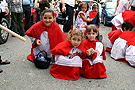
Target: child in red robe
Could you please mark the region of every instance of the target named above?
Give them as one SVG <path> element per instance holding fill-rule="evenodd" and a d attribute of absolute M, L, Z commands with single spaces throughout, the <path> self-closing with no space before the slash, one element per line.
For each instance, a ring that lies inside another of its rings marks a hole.
<path fill-rule="evenodd" d="M 135 37 L 133 38 L 132 38 L 127 42 L 128 48 L 126 50 L 125 58 L 126 60 L 129 64 L 130 65 L 133 67 L 135 67 Z"/>
<path fill-rule="evenodd" d="M 87 56 L 84 60 L 83 58 L 82 67 L 80 70 L 81 75 L 87 78 L 107 78 L 106 69 L 104 64 L 104 60 L 106 60 L 105 52 L 103 43 L 102 43 L 98 40 L 99 34 L 99 32 L 97 28 L 94 24 L 90 24 L 92 25 L 88 25 L 86 29 L 86 36 L 89 38 L 87 39 L 82 43 L 85 45 L 85 49 L 87 50 L 86 52 L 87 54 Z"/>
<path fill-rule="evenodd" d="M 55 78 L 59 79 L 74 80 L 78 80 L 80 75 L 79 69 L 80 69 L 81 66 L 82 68 L 82 58 L 84 57 L 86 49 L 85 51 L 84 46 L 82 43 L 84 36 L 84 32 L 83 34 L 82 30 L 78 29 L 73 29 L 75 30 L 70 30 L 69 33 L 69 38 L 68 40 L 58 44 L 56 47 L 51 50 L 51 53 L 55 55 L 55 64 L 53 64 L 52 68 L 51 66 L 50 72 L 53 76 Z"/>
<path fill-rule="evenodd" d="M 133 27 L 135 27 L 135 17 L 134 19 L 135 15 L 135 11 L 129 10 L 125 10 L 125 11 L 121 13 L 116 16 L 111 20 L 112 24 L 112 31 L 118 29 L 122 28 L 122 24 L 126 21 L 130 21 L 128 22 L 132 23 Z"/>
<path fill-rule="evenodd" d="M 119 37 L 119 34 L 120 36 L 123 31 L 131 31 L 133 27 L 133 26 L 129 21 L 125 21 L 122 25 L 122 29 L 115 30 L 110 32 L 108 35 L 107 44 L 106 51 L 111 52 L 112 45 L 113 45 L 115 40 Z"/>
<path fill-rule="evenodd" d="M 46 9 L 42 14 L 42 20 L 33 25 L 31 28 L 27 30 L 26 35 L 30 37 L 32 43 L 31 54 L 27 56 L 27 59 L 33 62 L 34 62 L 35 54 L 38 53 L 43 50 L 47 52 L 47 54 L 48 58 L 52 58 L 52 54 L 51 54 L 50 50 L 54 48 L 57 44 L 66 40 L 66 38 L 64 34 L 61 30 L 59 26 L 54 20 L 54 14 L 53 10 L 49 9 Z"/>
<path fill-rule="evenodd" d="M 116 39 L 112 47 L 111 52 L 111 57 L 115 59 L 114 60 L 123 62 L 127 63 L 126 58 L 125 60 L 126 52 L 127 49 L 131 43 L 129 43 L 129 45 L 126 43 L 130 42 L 131 38 L 134 38 L 135 36 L 135 31 L 123 31 L 121 35 Z"/>
<path fill-rule="evenodd" d="M 100 17 L 99 14 L 98 10 L 99 12 L 98 8 L 99 9 L 98 3 L 97 5 L 96 3 L 92 5 L 92 11 L 90 11 L 89 15 L 89 19 L 91 19 L 91 21 L 86 23 L 89 25 L 90 24 L 94 24 L 98 27 L 96 28 L 99 28 L 100 23 L 99 25 L 100 20 L 99 19 Z"/>

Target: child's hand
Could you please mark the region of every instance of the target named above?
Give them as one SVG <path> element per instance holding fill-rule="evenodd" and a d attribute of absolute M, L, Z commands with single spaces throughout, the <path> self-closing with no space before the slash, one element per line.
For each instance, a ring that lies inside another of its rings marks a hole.
<path fill-rule="evenodd" d="M 88 22 L 92 21 L 94 19 L 88 19 Z"/>
<path fill-rule="evenodd" d="M 93 55 L 95 52 L 96 51 L 92 48 L 91 48 L 86 51 L 86 52 L 88 56 Z"/>
<path fill-rule="evenodd" d="M 39 46 L 43 43 L 38 39 L 37 38 L 36 44 Z"/>

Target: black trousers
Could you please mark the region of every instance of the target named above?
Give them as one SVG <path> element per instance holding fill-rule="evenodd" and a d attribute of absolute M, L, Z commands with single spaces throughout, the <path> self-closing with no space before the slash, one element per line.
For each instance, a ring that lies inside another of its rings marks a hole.
<path fill-rule="evenodd" d="M 26 32 L 31 26 L 31 9 L 30 5 L 23 5 L 23 12 L 25 15 L 25 28 L 24 28 Z"/>
<path fill-rule="evenodd" d="M 69 17 L 70 21 L 69 25 L 64 25 L 63 30 L 64 32 L 68 32 L 71 28 L 72 30 L 73 24 L 73 19 L 74 11 L 74 7 L 72 7 L 66 4 L 66 13 Z"/>
<path fill-rule="evenodd" d="M 131 10 L 134 11 L 135 11 L 135 7 L 131 6 Z"/>
<path fill-rule="evenodd" d="M 1 22 L 1 21 L 5 14 L 5 12 L 1 12 L 0 15 L 0 24 Z"/>

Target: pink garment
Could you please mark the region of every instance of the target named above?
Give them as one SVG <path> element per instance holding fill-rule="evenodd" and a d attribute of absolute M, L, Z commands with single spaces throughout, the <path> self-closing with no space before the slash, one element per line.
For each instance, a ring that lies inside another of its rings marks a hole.
<path fill-rule="evenodd" d="M 77 16 L 75 26 L 75 28 L 80 29 L 81 29 L 84 33 L 86 29 L 85 27 L 87 26 L 87 22 L 84 22 L 80 15 L 81 14 L 83 14 L 85 17 L 86 19 L 87 17 L 86 13 L 82 12 L 84 11 L 80 11 Z"/>

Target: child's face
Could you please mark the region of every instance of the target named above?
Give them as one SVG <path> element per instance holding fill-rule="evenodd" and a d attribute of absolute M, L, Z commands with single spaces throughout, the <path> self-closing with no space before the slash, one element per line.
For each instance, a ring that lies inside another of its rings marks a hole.
<path fill-rule="evenodd" d="M 82 5 L 81 10 L 81 11 L 86 12 L 87 8 L 87 5 Z"/>
<path fill-rule="evenodd" d="M 99 34 L 95 32 L 93 32 L 92 28 L 91 31 L 86 33 L 86 35 L 90 41 L 95 41 L 96 40 L 96 36 Z"/>
<path fill-rule="evenodd" d="M 49 27 L 52 23 L 54 19 L 54 18 L 51 12 L 47 12 L 43 14 L 45 15 L 42 16 L 42 19 L 46 27 Z"/>
<path fill-rule="evenodd" d="M 78 47 L 81 43 L 82 41 L 82 37 L 80 36 L 74 35 L 69 39 L 71 43 L 74 47 Z"/>
<path fill-rule="evenodd" d="M 97 11 L 98 11 L 98 7 L 97 6 L 92 10 Z"/>

